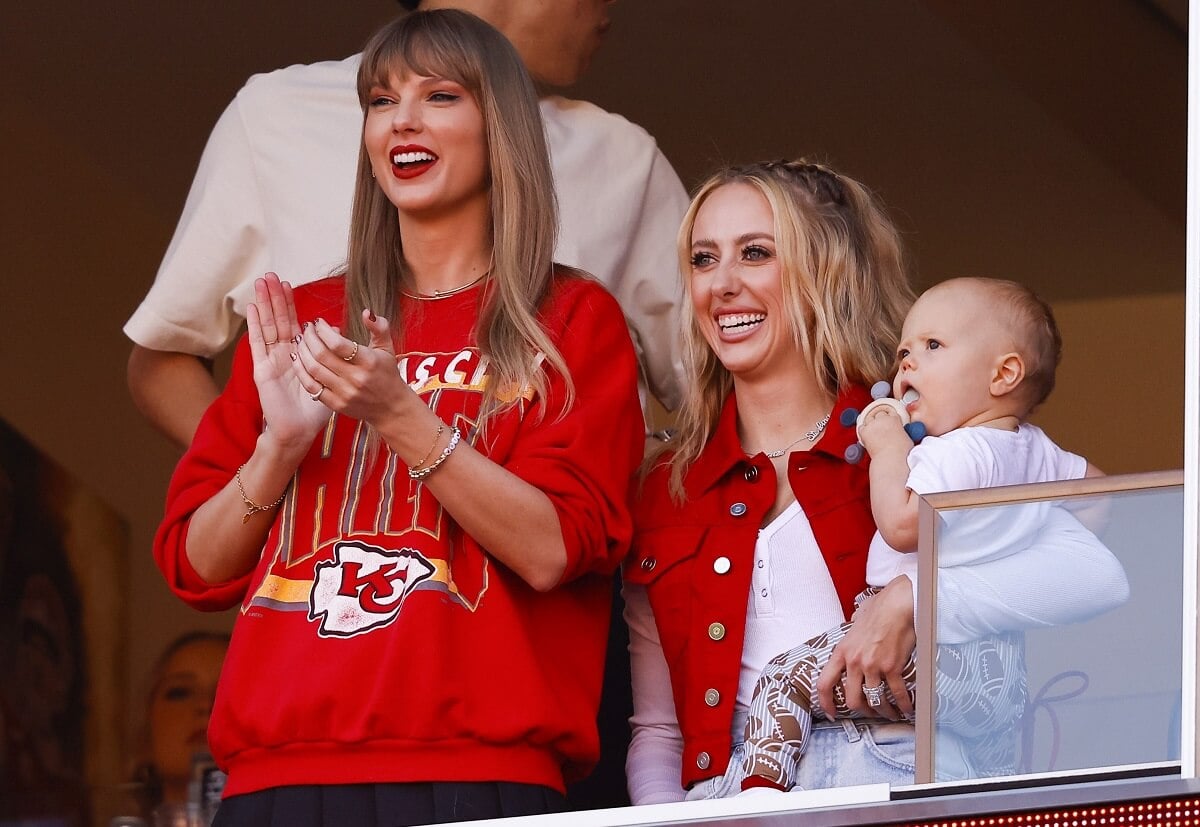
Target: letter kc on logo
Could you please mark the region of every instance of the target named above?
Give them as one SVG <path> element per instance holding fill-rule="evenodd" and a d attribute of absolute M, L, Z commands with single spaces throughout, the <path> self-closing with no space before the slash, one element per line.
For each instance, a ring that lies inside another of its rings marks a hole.
<path fill-rule="evenodd" d="M 414 549 L 389 550 L 354 542 L 339 542 L 333 548 L 333 559 L 316 564 L 310 599 L 309 620 L 321 620 L 318 632 L 321 637 L 350 637 L 390 624 L 398 615 L 404 601 L 415 588 L 434 573 L 434 568 L 428 559 Z"/>

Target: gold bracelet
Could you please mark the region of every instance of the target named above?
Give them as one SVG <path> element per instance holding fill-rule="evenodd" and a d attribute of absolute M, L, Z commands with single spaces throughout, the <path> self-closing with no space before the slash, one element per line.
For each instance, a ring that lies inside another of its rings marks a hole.
<path fill-rule="evenodd" d="M 441 435 L 445 429 L 444 423 L 439 423 L 432 445 L 424 457 L 409 468 L 418 469 L 425 464 L 433 454 L 439 441 Z"/>
<path fill-rule="evenodd" d="M 250 520 L 251 516 L 257 513 L 271 511 L 283 503 L 287 493 L 287 489 L 272 503 L 268 505 L 260 505 L 253 502 L 246 494 L 241 476 L 241 472 L 245 464 L 239 467 L 235 473 L 235 478 L 239 491 L 247 510 L 242 519 L 242 523 L 245 524 Z"/>
<path fill-rule="evenodd" d="M 447 445 L 433 463 L 424 468 L 410 467 L 408 471 L 410 479 L 420 481 L 426 478 L 442 464 L 457 447 L 461 438 L 461 430 L 457 427 L 451 428 L 451 437 Z"/>

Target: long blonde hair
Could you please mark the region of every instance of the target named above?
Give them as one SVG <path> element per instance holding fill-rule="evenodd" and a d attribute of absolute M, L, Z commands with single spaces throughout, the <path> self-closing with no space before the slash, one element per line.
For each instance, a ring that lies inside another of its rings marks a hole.
<path fill-rule="evenodd" d="M 505 37 L 481 19 L 466 12 L 446 9 L 412 13 L 396 19 L 375 34 L 364 49 L 358 75 L 358 93 L 365 119 L 371 88 L 405 72 L 447 78 L 465 87 L 482 111 L 489 159 L 492 256 L 491 281 L 476 327 L 476 345 L 489 361 L 492 378 L 485 393 L 479 422 L 499 408 L 498 390 L 531 388 L 544 398 L 546 388 L 544 363 L 566 379 L 567 395 L 561 410 L 570 407 L 574 394 L 566 363 L 535 316 L 551 285 L 558 221 L 552 174 L 536 92 L 517 52 Z M 373 180 L 369 155 L 360 148 L 351 222 L 346 277 L 346 305 L 348 336 L 364 344 L 369 338 L 361 317 L 365 308 L 388 315 L 396 342 L 400 340 L 402 320 L 394 318 L 399 288 L 407 275 L 396 209 Z"/>
<path fill-rule="evenodd" d="M 773 211 L 775 237 L 789 327 L 796 347 L 808 361 L 821 389 L 833 396 L 846 386 L 869 384 L 892 373 L 899 330 L 913 300 L 899 233 L 874 195 L 861 184 L 826 167 L 800 159 L 729 167 L 714 174 L 697 190 L 683 221 L 677 241 L 681 272 L 689 275 L 693 226 L 701 206 L 716 189 L 733 184 L 751 185 L 763 195 Z M 671 444 L 670 491 L 677 500 L 684 498 L 683 479 L 690 464 L 698 458 L 713 434 L 734 379 L 717 358 L 701 332 L 690 301 L 683 302 L 683 357 L 685 374 L 690 378 L 677 420 L 678 436 Z"/>

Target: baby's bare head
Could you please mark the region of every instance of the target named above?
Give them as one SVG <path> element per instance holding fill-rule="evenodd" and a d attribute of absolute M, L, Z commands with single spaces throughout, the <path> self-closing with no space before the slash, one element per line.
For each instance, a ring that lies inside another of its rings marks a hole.
<path fill-rule="evenodd" d="M 977 277 L 961 277 L 947 280 L 932 287 L 926 293 L 950 294 L 953 301 L 972 322 L 979 336 L 995 344 L 997 351 L 1015 350 L 1024 361 L 1025 375 L 1017 391 L 1027 414 L 1039 406 L 1050 394 L 1055 386 L 1056 370 L 1061 359 L 1062 339 L 1051 307 L 1028 287 L 1012 280 Z"/>

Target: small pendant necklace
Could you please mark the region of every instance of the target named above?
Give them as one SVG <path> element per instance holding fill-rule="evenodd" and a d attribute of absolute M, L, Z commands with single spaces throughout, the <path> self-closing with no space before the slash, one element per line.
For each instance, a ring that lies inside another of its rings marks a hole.
<path fill-rule="evenodd" d="M 802 440 L 806 440 L 811 443 L 816 441 L 824 431 L 830 420 L 832 411 L 816 423 L 815 427 L 783 448 L 775 451 L 765 451 L 763 452 L 768 458 L 775 459 L 783 456 L 794 446 Z"/>
<path fill-rule="evenodd" d="M 407 298 L 419 301 L 433 301 L 443 299 L 463 292 L 473 287 L 487 278 L 490 274 L 490 268 L 480 276 L 467 284 L 445 290 L 436 290 L 429 294 L 416 293 L 405 290 L 402 288 L 398 291 Z"/>

